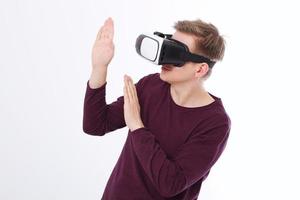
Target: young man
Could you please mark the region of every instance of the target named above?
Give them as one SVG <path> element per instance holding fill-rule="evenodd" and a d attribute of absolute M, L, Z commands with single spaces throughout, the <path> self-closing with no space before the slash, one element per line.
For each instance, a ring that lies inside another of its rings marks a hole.
<path fill-rule="evenodd" d="M 203 86 L 203 81 L 208 78 L 211 72 L 211 67 L 206 63 L 200 63 L 186 62 L 181 68 L 169 64 L 163 65 L 161 73 L 154 73 L 143 77 L 135 85 L 129 76 L 124 75 L 124 95 L 110 104 L 106 104 L 106 79 L 107 69 L 114 53 L 114 47 L 113 40 L 114 30 L 112 18 L 108 18 L 99 31 L 92 51 L 92 73 L 87 85 L 84 103 L 83 130 L 86 134 L 101 136 L 120 128 L 127 126 L 129 129 L 127 138 L 120 156 L 107 183 L 102 199 L 107 200 L 160 200 L 164 199 L 189 200 L 197 199 L 202 183 L 208 175 L 211 168 L 220 156 L 226 145 L 231 126 L 231 121 L 224 108 L 221 99 L 206 91 Z M 204 56 L 217 62 L 223 58 L 225 46 L 223 38 L 220 36 L 216 27 L 200 20 L 193 21 L 179 21 L 173 26 L 176 30 L 172 38 L 187 45 L 190 52 Z"/>

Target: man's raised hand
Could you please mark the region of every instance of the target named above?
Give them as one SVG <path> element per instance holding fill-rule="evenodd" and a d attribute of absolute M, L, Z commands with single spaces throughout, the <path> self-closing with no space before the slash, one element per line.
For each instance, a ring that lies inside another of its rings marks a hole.
<path fill-rule="evenodd" d="M 98 32 L 96 39 L 93 46 L 92 55 L 92 66 L 94 70 L 98 70 L 100 68 L 107 67 L 111 61 L 114 55 L 114 45 L 113 41 L 114 33 L 114 25 L 113 21 L 111 17 L 107 18 L 103 25 Z"/>

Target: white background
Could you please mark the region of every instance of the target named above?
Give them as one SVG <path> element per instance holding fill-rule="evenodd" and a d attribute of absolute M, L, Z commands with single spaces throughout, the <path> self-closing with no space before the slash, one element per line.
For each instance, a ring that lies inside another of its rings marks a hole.
<path fill-rule="evenodd" d="M 7 200 L 54 200 L 93 200 L 100 199 L 107 181 L 122 149 L 127 133 L 127 127 L 110 133 L 103 137 L 91 136 L 84 133 L 82 129 L 83 103 L 87 82 L 91 71 L 91 49 L 99 28 L 107 17 L 111 16 L 115 23 L 115 56 L 109 67 L 106 99 L 109 104 L 123 94 L 123 75 L 128 73 L 136 82 L 142 77 L 150 73 L 160 72 L 160 67 L 147 62 L 136 54 L 134 46 L 136 37 L 143 32 L 159 31 L 172 33 L 174 23 L 178 20 L 200 18 L 217 26 L 227 42 L 225 56 L 223 62 L 216 64 L 212 75 L 206 83 L 206 89 L 216 96 L 221 97 L 232 122 L 231 134 L 225 151 L 203 184 L 199 199 L 212 200 L 300 199 L 299 190 L 299 112 L 299 45 L 299 10 L 296 1 L 267 1 L 257 0 L 247 1 L 185 0 L 145 1 L 47 0 L 1 0 L 0 9 L 0 170 L 0 199 Z"/>

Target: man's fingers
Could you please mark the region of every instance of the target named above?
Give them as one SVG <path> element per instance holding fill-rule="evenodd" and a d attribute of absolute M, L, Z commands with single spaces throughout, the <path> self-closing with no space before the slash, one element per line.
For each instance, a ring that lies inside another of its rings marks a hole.
<path fill-rule="evenodd" d="M 114 31 L 113 20 L 110 18 L 108 18 L 105 22 L 105 24 L 104 24 L 101 36 L 101 38 L 109 39 L 111 40 L 113 39 Z"/>
<path fill-rule="evenodd" d="M 130 81 L 129 77 L 127 75 L 123 76 L 125 77 L 126 87 L 127 87 L 128 97 L 130 102 L 134 102 L 135 98 L 134 100 L 134 95 L 132 87 L 130 84 L 131 84 Z"/>
<path fill-rule="evenodd" d="M 126 102 L 126 105 L 128 101 L 128 97 L 126 85 L 124 84 L 123 90 L 124 94 L 124 105 Z"/>
<path fill-rule="evenodd" d="M 101 37 L 101 35 L 103 27 L 102 25 L 97 34 L 96 40 L 99 40 Z"/>
<path fill-rule="evenodd" d="M 133 83 L 132 78 L 128 76 L 128 87 L 129 87 L 132 99 L 133 102 L 138 103 L 138 99 L 135 87 Z"/>
<path fill-rule="evenodd" d="M 129 76 L 125 75 L 126 82 L 128 94 L 130 101 L 133 101 L 134 99 L 133 93 L 132 89 L 130 85 L 130 81 Z"/>
<path fill-rule="evenodd" d="M 130 103 L 132 101 L 132 97 L 130 91 L 130 89 L 128 85 L 128 81 L 126 75 L 124 77 L 124 83 L 125 91 L 127 98 L 128 103 Z"/>
<path fill-rule="evenodd" d="M 114 35 L 114 24 L 112 18 L 110 18 L 112 17 L 108 18 L 107 25 L 107 35 L 109 39 L 113 39 Z"/>
<path fill-rule="evenodd" d="M 114 29 L 113 22 L 112 18 L 108 18 L 101 27 L 99 31 L 98 32 L 96 39 L 97 40 L 99 40 L 103 38 L 108 39 L 106 38 L 110 39 L 113 39 L 114 33 Z"/>
<path fill-rule="evenodd" d="M 131 83 L 129 78 L 127 75 L 127 85 L 129 97 L 130 98 L 130 102 L 135 102 L 135 99 L 133 89 L 131 85 Z"/>
<path fill-rule="evenodd" d="M 130 81 L 130 86 L 133 92 L 134 98 L 138 100 L 138 98 L 136 88 L 131 77 L 129 77 Z"/>

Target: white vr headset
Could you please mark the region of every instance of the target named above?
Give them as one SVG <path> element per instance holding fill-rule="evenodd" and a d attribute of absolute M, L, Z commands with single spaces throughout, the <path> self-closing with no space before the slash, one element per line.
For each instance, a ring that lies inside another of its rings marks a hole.
<path fill-rule="evenodd" d="M 215 62 L 201 55 L 190 53 L 188 46 L 183 43 L 177 40 L 173 39 L 171 34 L 165 34 L 158 32 L 154 32 L 153 35 L 145 34 L 140 34 L 136 40 L 136 45 L 135 43 L 136 50 L 139 55 L 155 64 L 159 65 L 166 64 L 171 64 L 177 67 L 182 67 L 187 61 L 198 63 L 202 63 L 204 62 L 208 64 L 211 69 L 214 66 Z"/>

